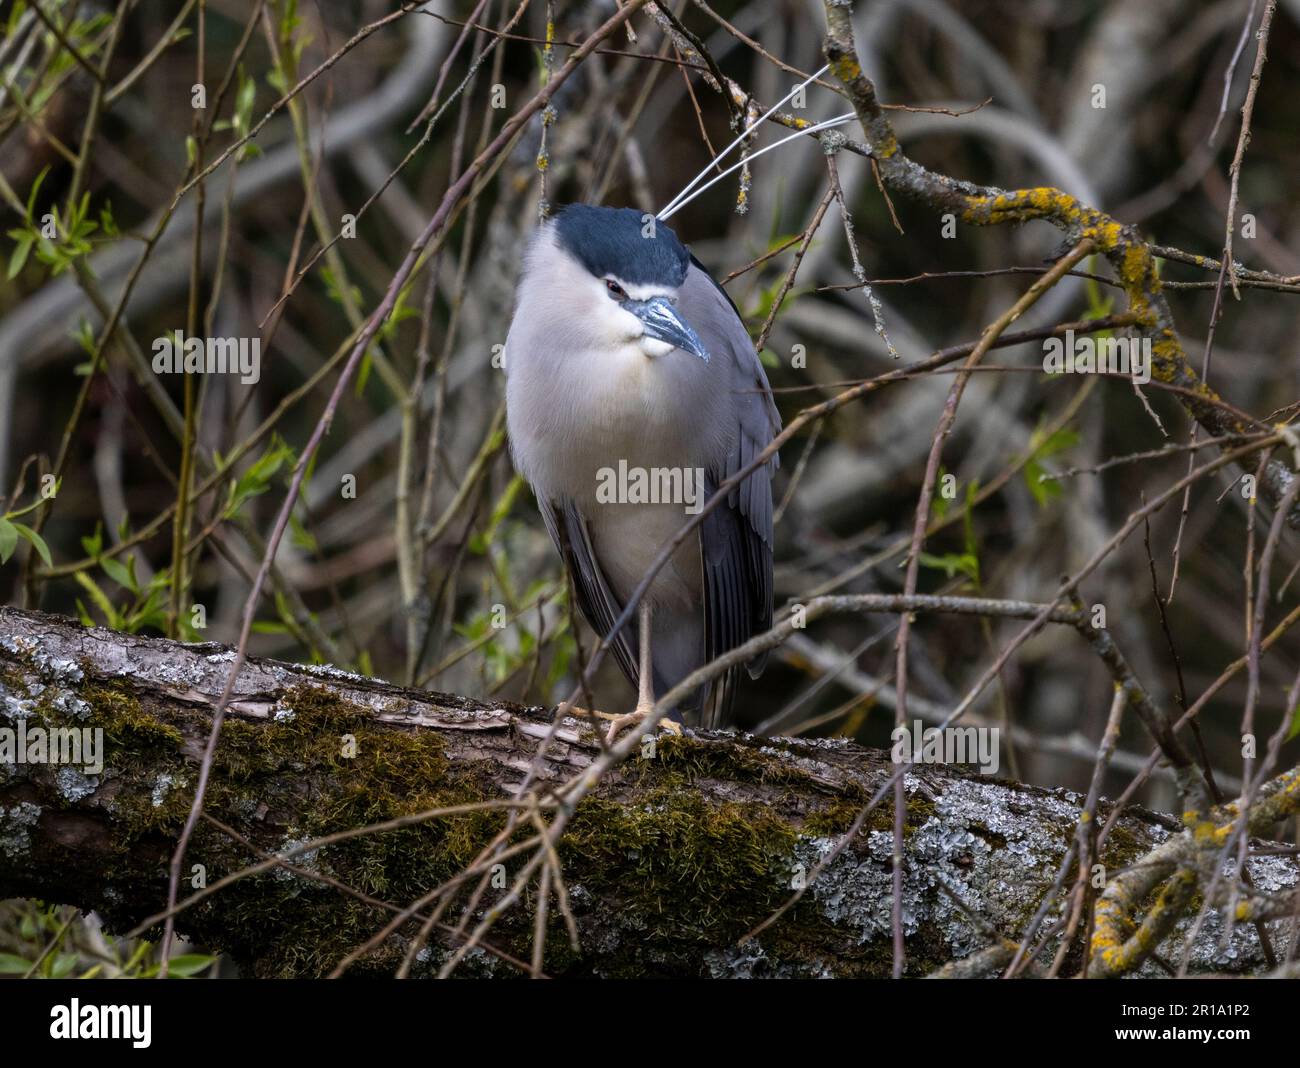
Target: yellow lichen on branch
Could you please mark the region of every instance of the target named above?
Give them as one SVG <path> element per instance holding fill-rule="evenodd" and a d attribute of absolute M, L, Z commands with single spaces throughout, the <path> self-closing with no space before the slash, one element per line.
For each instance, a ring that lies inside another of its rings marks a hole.
<path fill-rule="evenodd" d="M 1101 977 L 1121 975 L 1137 966 L 1155 949 L 1182 915 L 1197 887 L 1196 873 L 1188 869 L 1180 869 L 1164 886 L 1151 909 L 1137 930 L 1126 938 L 1121 933 L 1131 925 L 1129 915 L 1137 903 L 1128 895 L 1119 895 L 1110 901 L 1102 900 L 1097 906 L 1092 951 L 1092 965 Z"/>
<path fill-rule="evenodd" d="M 1199 872 L 1214 868 L 1216 855 L 1230 839 L 1241 818 L 1238 803 L 1227 803 L 1206 817 L 1192 809 L 1183 813 L 1185 833 L 1167 842 L 1109 880 L 1096 905 L 1094 930 L 1090 948 L 1092 975 L 1119 976 L 1137 967 L 1168 933 L 1199 885 Z M 1246 829 L 1253 834 L 1263 834 L 1273 825 L 1300 812 L 1300 768 L 1294 768 L 1265 785 L 1249 812 Z M 1260 919 L 1262 898 L 1249 897 L 1238 904 L 1233 915 L 1239 922 Z M 1135 917 L 1143 901 L 1163 882 L 1164 886 L 1142 923 L 1135 928 Z"/>

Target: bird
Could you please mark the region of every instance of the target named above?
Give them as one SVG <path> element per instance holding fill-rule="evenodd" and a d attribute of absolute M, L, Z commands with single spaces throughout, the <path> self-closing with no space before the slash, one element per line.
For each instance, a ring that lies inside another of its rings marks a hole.
<path fill-rule="evenodd" d="M 605 639 L 661 549 L 724 482 L 761 456 L 782 428 L 765 371 L 734 302 L 672 230 L 655 216 L 632 209 L 576 204 L 565 206 L 537 227 L 524 253 L 504 355 L 508 439 L 514 465 L 533 491 L 548 532 L 572 581 L 576 602 L 592 629 Z M 610 649 L 638 697 L 634 713 L 611 716 L 610 740 L 625 724 L 645 718 L 660 697 L 700 666 L 770 628 L 773 614 L 773 479 L 779 460 L 775 450 L 706 515 L 660 570 Z M 738 663 L 669 709 L 662 726 L 710 729 L 730 724 L 741 668 Z M 655 485 L 694 491 L 692 500 L 670 499 L 688 494 L 653 494 Z M 757 679 L 766 664 L 765 651 L 743 665 Z"/>

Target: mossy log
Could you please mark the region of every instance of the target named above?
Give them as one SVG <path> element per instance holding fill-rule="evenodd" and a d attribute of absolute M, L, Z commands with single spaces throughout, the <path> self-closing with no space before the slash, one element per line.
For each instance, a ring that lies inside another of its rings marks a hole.
<path fill-rule="evenodd" d="M 890 970 L 892 810 L 887 800 L 785 916 L 752 940 L 740 939 L 791 897 L 793 886 L 825 857 L 893 768 L 886 756 L 837 740 L 762 739 L 723 732 L 658 740 L 653 753 L 622 765 L 579 805 L 559 849 L 580 943 L 575 953 L 554 907 L 544 970 L 556 976 L 879 976 Z M 0 608 L 0 726 L 103 728 L 103 769 L 94 775 L 67 764 L 0 763 L 0 896 L 35 897 L 98 912 L 110 930 L 123 931 L 160 911 L 167 898 L 166 868 L 191 803 L 198 763 L 234 654 L 219 644 L 192 645 L 83 627 L 68 618 Z M 255 850 L 280 852 L 325 834 L 448 805 L 507 797 L 529 767 L 551 722 L 551 711 L 403 688 L 330 668 L 251 659 L 236 682 L 204 809 L 247 840 L 243 843 L 203 820 L 188 850 L 182 898 L 200 871 L 209 884 L 260 859 Z M 1080 796 L 919 766 L 908 776 L 903 914 L 910 975 L 922 975 L 1019 934 L 1051 884 L 1078 817 Z M 194 942 L 227 952 L 253 975 L 319 975 L 381 928 L 392 913 L 284 868 L 273 868 L 215 892 L 178 916 L 178 930 Z M 481 810 L 342 841 L 292 861 L 382 901 L 404 906 L 464 868 L 503 825 L 501 810 Z M 1111 869 L 1131 862 L 1180 831 L 1175 820 L 1133 808 L 1118 822 L 1102 860 Z M 501 954 L 529 959 L 533 900 L 505 913 L 490 935 L 497 954 L 474 950 L 465 962 L 470 974 L 517 974 Z M 1241 925 L 1224 945 L 1213 916 L 1195 943 L 1194 969 L 1252 971 L 1261 965 L 1254 929 Z M 600 752 L 597 738 L 582 720 L 565 721 L 541 762 L 541 787 L 580 772 Z M 356 963 L 349 974 L 392 974 L 414 930 L 406 928 Z M 1297 882 L 1292 859 L 1272 856 L 1251 867 L 1257 885 L 1281 888 Z M 436 967 L 450 944 L 435 939 L 420 957 L 419 973 Z M 482 907 L 506 891 L 491 889 Z"/>

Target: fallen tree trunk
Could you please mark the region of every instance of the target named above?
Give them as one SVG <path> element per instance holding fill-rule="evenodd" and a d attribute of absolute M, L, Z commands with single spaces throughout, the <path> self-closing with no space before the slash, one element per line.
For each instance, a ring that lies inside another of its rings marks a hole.
<path fill-rule="evenodd" d="M 578 806 L 559 851 L 580 942 L 575 952 L 554 909 L 545 959 L 547 974 L 577 976 L 888 976 L 890 968 L 892 810 L 888 799 L 782 919 L 742 945 L 738 940 L 782 905 L 831 849 L 893 769 L 887 756 L 836 740 L 763 739 L 724 733 L 668 738 L 619 768 Z M 129 929 L 165 906 L 167 864 L 190 806 L 200 756 L 235 654 L 219 644 L 190 645 L 83 627 L 67 618 L 0 608 L 0 727 L 32 741 L 36 727 L 102 730 L 101 769 L 83 751 L 81 765 L 0 760 L 0 896 L 30 896 L 99 912 L 111 931 Z M 553 718 L 548 710 L 411 690 L 334 669 L 249 659 L 236 682 L 204 809 L 222 825 L 202 820 L 189 849 L 181 895 L 323 835 L 433 809 L 508 798 L 531 764 Z M 967 776 L 942 767 L 918 766 L 908 775 L 903 913 L 910 975 L 923 975 L 1021 933 L 1046 893 L 1073 835 L 1082 800 L 1077 794 Z M 233 882 L 180 913 L 176 925 L 191 941 L 225 951 L 258 975 L 321 975 L 383 926 L 393 913 L 461 871 L 504 824 L 504 811 L 479 808 L 322 847 L 269 870 Z M 1111 872 L 1135 861 L 1181 832 L 1175 820 L 1133 808 L 1118 821 L 1101 860 Z M 1225 944 L 1213 915 L 1193 944 L 1193 970 L 1252 972 L 1262 967 L 1255 930 L 1239 924 Z M 516 974 L 510 959 L 529 959 L 535 901 L 507 912 L 489 936 L 493 952 L 472 951 L 469 973 Z M 565 780 L 593 762 L 600 741 L 584 722 L 568 720 L 541 759 L 539 788 Z M 418 922 L 357 961 L 351 972 L 392 974 Z M 1251 864 L 1257 886 L 1279 890 L 1298 882 L 1291 857 L 1267 857 Z M 436 930 L 416 972 L 434 969 L 454 943 Z M 481 908 L 498 899 L 504 880 L 485 893 Z"/>

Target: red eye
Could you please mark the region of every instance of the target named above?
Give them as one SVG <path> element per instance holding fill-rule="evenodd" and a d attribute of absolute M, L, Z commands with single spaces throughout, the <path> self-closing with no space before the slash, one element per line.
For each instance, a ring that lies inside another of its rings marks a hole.
<path fill-rule="evenodd" d="M 625 290 L 616 282 L 611 279 L 606 279 L 605 283 L 610 296 L 614 299 L 622 300 L 628 298 Z"/>

